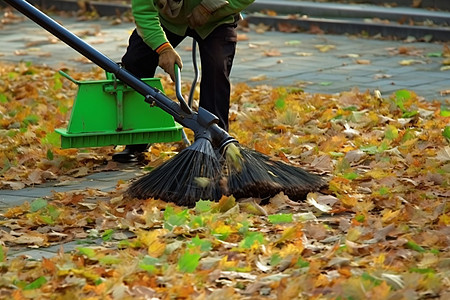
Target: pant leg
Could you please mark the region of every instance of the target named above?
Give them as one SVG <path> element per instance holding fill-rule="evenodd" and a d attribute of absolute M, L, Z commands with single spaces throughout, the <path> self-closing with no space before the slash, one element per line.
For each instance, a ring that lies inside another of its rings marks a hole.
<path fill-rule="evenodd" d="M 219 118 L 219 126 L 228 132 L 228 123 L 230 100 L 231 86 L 229 78 L 231 71 L 236 49 L 237 37 L 236 24 L 225 24 L 218 27 L 209 35 L 203 40 L 196 36 L 199 47 L 201 62 L 201 66 L 202 74 L 200 86 L 200 106 L 214 114 Z"/>

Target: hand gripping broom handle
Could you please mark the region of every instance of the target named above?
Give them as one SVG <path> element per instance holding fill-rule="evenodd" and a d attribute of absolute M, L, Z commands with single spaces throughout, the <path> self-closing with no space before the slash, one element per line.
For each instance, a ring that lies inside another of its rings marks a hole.
<path fill-rule="evenodd" d="M 182 104 L 182 107 L 162 93 L 161 91 L 148 85 L 121 67 L 115 62 L 88 44 L 29 3 L 24 0 L 3 0 L 59 39 L 78 52 L 106 71 L 112 73 L 120 80 L 134 89 L 145 97 L 145 101 L 152 104 L 155 104 L 166 112 L 173 116 L 176 121 L 185 127 L 189 128 L 194 131 L 196 138 L 207 138 L 217 147 L 222 148 L 227 144 L 231 142 L 237 142 L 229 134 L 217 125 L 218 119 L 216 116 L 204 109 L 199 108 L 198 113 L 188 110 Z"/>

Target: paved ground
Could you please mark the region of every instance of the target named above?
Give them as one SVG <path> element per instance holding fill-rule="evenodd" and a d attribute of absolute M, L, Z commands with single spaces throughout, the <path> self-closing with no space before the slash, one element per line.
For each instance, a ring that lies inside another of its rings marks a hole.
<path fill-rule="evenodd" d="M 410 89 L 428 100 L 436 100 L 449 103 L 450 95 L 441 95 L 439 91 L 450 90 L 450 71 L 440 71 L 443 59 L 431 54 L 443 52 L 443 44 L 436 43 L 404 42 L 368 39 L 339 35 L 317 35 L 302 33 L 283 33 L 263 30 L 253 26 L 249 32 L 240 32 L 241 37 L 232 74 L 232 83 L 245 82 L 251 85 L 268 84 L 274 86 L 298 86 L 310 93 L 337 93 L 357 87 L 361 90 L 378 90 L 386 96 L 399 89 Z M 84 63 L 79 62 L 80 55 L 61 42 L 55 43 L 48 42 L 51 35 L 27 19 L 22 22 L 0 25 L 0 62 L 30 61 L 37 64 L 46 64 L 56 68 L 67 66 L 88 70 L 96 66 Z M 44 185 L 15 191 L 0 189 L 0 210 L 48 195 L 55 191 L 63 191 L 90 188 L 96 188 L 106 191 L 113 189 L 119 179 L 129 179 L 136 176 L 136 166 L 125 165 L 121 171 L 95 174 L 65 186 Z M 133 28 L 131 22 L 113 26 L 109 20 L 100 20 L 85 22 L 78 22 L 72 18 L 55 18 L 73 32 L 82 36 L 89 43 L 112 59 L 119 61 L 126 48 L 128 36 Z M 187 40 L 178 48 L 185 65 L 181 77 L 186 80 L 191 80 L 193 74 L 190 48 L 191 40 Z M 24 249 L 11 254 L 15 255 L 26 254 L 34 258 L 53 256 L 58 247 L 38 250 Z M 71 245 L 66 245 L 65 250 L 71 250 Z M 255 30 L 260 29 L 260 34 Z"/>

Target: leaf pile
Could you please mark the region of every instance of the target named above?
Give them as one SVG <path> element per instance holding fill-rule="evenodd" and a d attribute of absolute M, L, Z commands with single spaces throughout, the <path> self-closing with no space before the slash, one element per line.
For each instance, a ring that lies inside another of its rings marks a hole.
<path fill-rule="evenodd" d="M 284 299 L 357 299 L 446 298 L 449 294 L 449 226 L 450 112 L 444 104 L 426 102 L 412 91 L 402 90 L 387 96 L 374 92 L 353 90 L 334 95 L 309 94 L 295 88 L 262 86 L 253 87 L 238 83 L 233 89 L 230 131 L 241 143 L 282 160 L 322 174 L 330 179 L 328 188 L 320 193 L 310 193 L 303 203 L 294 202 L 282 194 L 266 200 L 225 197 L 216 203 L 201 199 L 192 210 L 151 199 L 143 201 L 122 198 L 128 183 L 118 181 L 116 190 L 109 193 L 92 190 L 58 193 L 7 210 L 0 221 L 0 298 L 17 299 Z M 2 145 L 9 145 L 8 169 L 3 165 L 3 174 L 25 174 L 17 171 L 23 159 L 33 153 L 27 168 L 39 170 L 49 159 L 49 149 L 60 163 L 69 160 L 69 155 L 42 141 L 57 126 L 62 125 L 68 105 L 61 89 L 53 89 L 54 72 L 44 69 L 38 82 L 31 84 L 34 75 L 27 76 L 29 85 L 44 84 L 31 96 L 17 97 L 20 86 L 10 77 L 3 79 L 10 88 L 2 90 Z M 36 248 L 56 247 L 62 244 L 76 249 L 36 261 L 15 254 L 25 246 Z M 83 167 L 82 152 L 69 152 L 74 165 Z M 17 113 L 11 114 L 11 108 L 3 109 L 14 99 L 24 104 L 13 107 Z M 104 155 L 103 149 L 88 149 L 92 155 Z M 24 119 L 33 114 L 38 121 L 25 123 Z"/>

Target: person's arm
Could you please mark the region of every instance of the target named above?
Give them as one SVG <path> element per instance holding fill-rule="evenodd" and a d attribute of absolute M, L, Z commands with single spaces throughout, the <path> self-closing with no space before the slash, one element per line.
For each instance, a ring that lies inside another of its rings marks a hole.
<path fill-rule="evenodd" d="M 168 42 L 165 34 L 162 28 L 159 20 L 158 11 L 154 6 L 154 2 L 151 0 L 132 0 L 131 2 L 132 12 L 134 17 L 137 30 L 138 33 L 147 45 L 154 50 L 155 50 L 162 45 Z"/>

